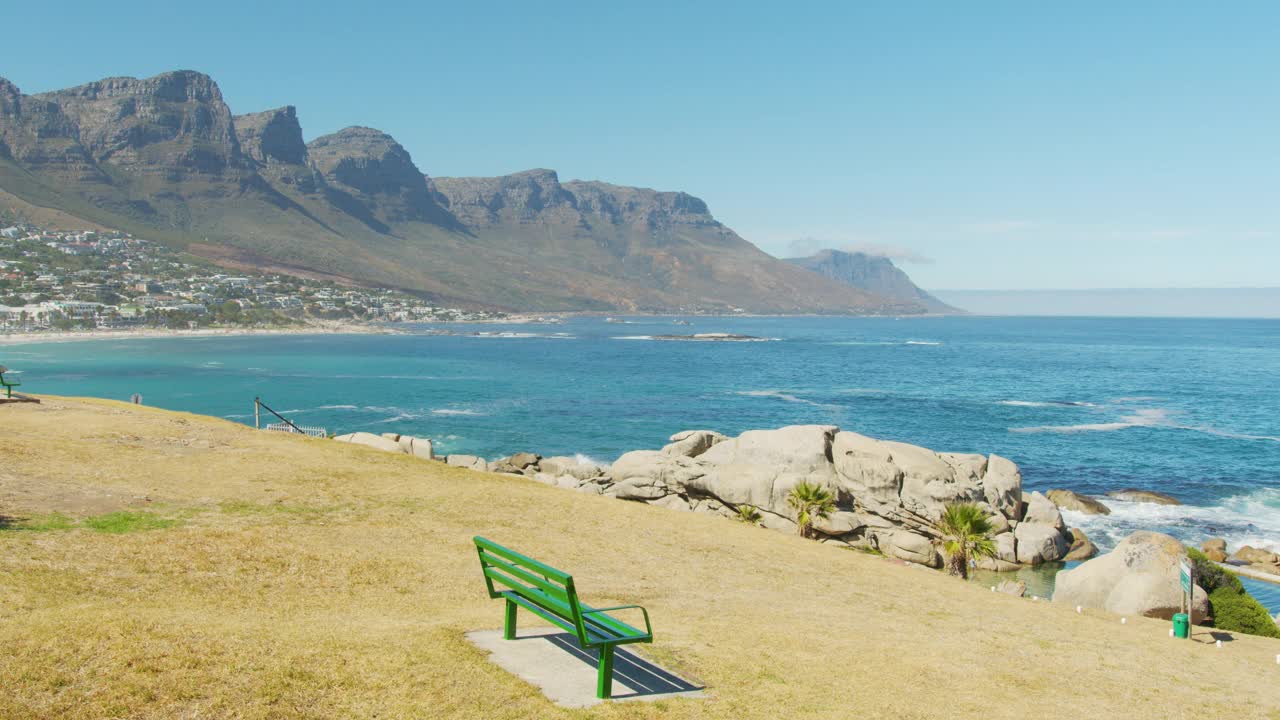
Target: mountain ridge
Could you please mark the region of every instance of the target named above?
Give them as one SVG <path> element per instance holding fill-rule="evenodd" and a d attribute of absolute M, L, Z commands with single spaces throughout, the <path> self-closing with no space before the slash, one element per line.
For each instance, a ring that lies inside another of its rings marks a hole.
<path fill-rule="evenodd" d="M 887 257 L 862 252 L 825 249 L 807 257 L 786 259 L 785 261 L 834 280 L 892 300 L 917 303 L 933 314 L 958 314 L 964 312 L 944 302 L 917 286 L 904 271 L 899 268 Z"/>
<path fill-rule="evenodd" d="M 891 314 L 916 314 L 925 310 L 918 302 L 888 299 L 812 274 L 767 255 L 715 219 L 703 201 L 687 193 L 650 190 L 594 181 L 561 181 L 553 170 L 533 170 L 497 178 L 430 178 L 401 144 L 383 131 L 355 125 L 305 142 L 295 106 L 234 115 L 214 79 L 201 73 L 183 69 L 146 78 L 112 77 L 61 90 L 24 96 L 15 84 L 0 78 L 0 188 L 26 203 L 147 236 L 230 266 L 287 269 L 411 291 L 431 299 L 514 310 Z"/>

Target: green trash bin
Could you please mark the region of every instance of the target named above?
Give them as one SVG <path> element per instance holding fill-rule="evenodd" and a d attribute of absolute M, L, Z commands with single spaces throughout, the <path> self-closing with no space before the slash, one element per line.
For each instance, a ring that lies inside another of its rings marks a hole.
<path fill-rule="evenodd" d="M 1175 637 L 1184 639 L 1189 638 L 1190 632 L 1189 616 L 1185 613 L 1176 613 L 1172 618 Z"/>

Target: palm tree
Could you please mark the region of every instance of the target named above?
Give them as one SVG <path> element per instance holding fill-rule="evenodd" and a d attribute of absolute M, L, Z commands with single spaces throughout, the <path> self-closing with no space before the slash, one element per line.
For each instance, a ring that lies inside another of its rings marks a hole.
<path fill-rule="evenodd" d="M 946 506 L 945 510 L 937 524 L 943 551 L 947 559 L 948 574 L 957 575 L 964 579 L 968 578 L 970 560 L 995 557 L 995 546 L 990 536 L 992 527 L 984 510 L 975 503 L 959 503 Z"/>
<path fill-rule="evenodd" d="M 803 537 L 809 537 L 814 520 L 826 519 L 835 509 L 835 501 L 830 491 L 818 484 L 807 481 L 803 481 L 792 488 L 787 497 L 788 505 L 796 511 L 799 534 Z"/>
<path fill-rule="evenodd" d="M 761 524 L 763 518 L 757 507 L 745 504 L 737 507 L 737 514 L 736 519 L 748 525 L 757 526 Z"/>

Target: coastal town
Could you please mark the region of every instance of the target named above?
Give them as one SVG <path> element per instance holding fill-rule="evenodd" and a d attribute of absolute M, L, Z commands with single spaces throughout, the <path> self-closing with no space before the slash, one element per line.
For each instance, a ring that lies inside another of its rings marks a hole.
<path fill-rule="evenodd" d="M 413 295 L 391 289 L 345 286 L 337 283 L 278 274 L 235 273 L 127 232 L 45 228 L 0 214 L 0 334 L 159 328 L 177 329 L 302 327 L 316 322 L 375 323 L 406 322 L 470 322 L 500 319 L 502 312 L 439 306 Z"/>

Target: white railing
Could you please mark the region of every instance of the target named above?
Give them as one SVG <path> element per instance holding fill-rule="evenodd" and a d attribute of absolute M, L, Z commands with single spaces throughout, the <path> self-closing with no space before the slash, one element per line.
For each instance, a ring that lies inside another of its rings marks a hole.
<path fill-rule="evenodd" d="M 268 424 L 263 430 L 305 435 L 311 437 L 324 438 L 328 437 L 327 429 L 322 427 L 299 425 L 284 422 Z"/>

